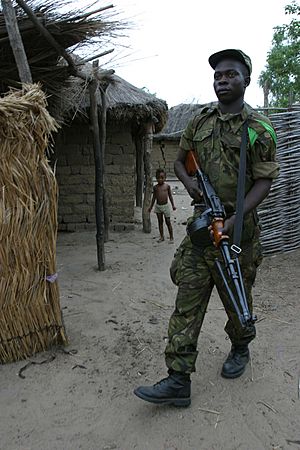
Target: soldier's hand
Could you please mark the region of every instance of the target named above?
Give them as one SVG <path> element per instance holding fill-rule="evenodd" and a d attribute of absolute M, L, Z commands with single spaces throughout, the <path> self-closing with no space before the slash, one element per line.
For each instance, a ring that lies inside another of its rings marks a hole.
<path fill-rule="evenodd" d="M 191 180 L 186 186 L 186 188 L 191 198 L 196 202 L 200 202 L 203 200 L 203 196 L 201 191 L 196 180 Z"/>
<path fill-rule="evenodd" d="M 233 215 L 225 220 L 224 225 L 222 232 L 223 235 L 230 235 L 232 233 L 234 225 L 236 215 L 234 213 Z"/>

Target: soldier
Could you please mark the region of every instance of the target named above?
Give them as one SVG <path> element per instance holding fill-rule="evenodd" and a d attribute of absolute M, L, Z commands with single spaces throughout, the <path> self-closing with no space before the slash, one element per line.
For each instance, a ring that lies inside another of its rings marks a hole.
<path fill-rule="evenodd" d="M 276 148 L 276 136 L 269 119 L 258 113 L 244 102 L 245 91 L 250 82 L 252 67 L 250 58 L 241 50 L 227 49 L 209 56 L 209 62 L 214 71 L 214 88 L 218 101 L 205 105 L 197 116 L 190 120 L 181 137 L 178 154 L 174 166 L 175 172 L 196 204 L 201 203 L 201 193 L 195 180 L 188 176 L 185 166 L 187 152 L 193 148 L 196 152 L 201 168 L 208 176 L 217 194 L 225 207 L 226 217 L 223 232 L 231 238 L 234 224 L 240 149 L 243 124 L 247 120 L 248 134 L 246 154 L 247 158 L 245 181 L 244 216 L 241 242 L 242 252 L 240 261 L 249 309 L 252 314 L 252 297 L 251 292 L 257 268 L 263 259 L 259 239 L 260 230 L 256 208 L 268 194 L 273 180 L 277 177 L 279 168 L 275 158 Z M 195 371 L 198 338 L 212 290 L 215 285 L 225 306 L 228 319 L 225 329 L 231 342 L 231 350 L 222 367 L 221 375 L 226 378 L 237 378 L 244 372 L 249 359 L 249 350 L 248 345 L 254 338 L 256 333 L 254 324 L 244 328 L 238 326 L 238 320 L 230 305 L 220 276 L 214 262 L 219 256 L 219 251 L 211 241 L 201 247 L 192 244 L 190 239 L 187 235 L 176 252 L 170 270 L 172 279 L 178 287 L 175 309 L 170 319 L 168 331 L 168 342 L 165 352 L 165 358 L 168 369 L 168 376 L 152 386 L 140 386 L 133 391 L 139 398 L 154 403 L 187 406 L 191 404 L 191 373 Z M 194 219 L 202 210 L 197 207 L 194 212 Z"/>

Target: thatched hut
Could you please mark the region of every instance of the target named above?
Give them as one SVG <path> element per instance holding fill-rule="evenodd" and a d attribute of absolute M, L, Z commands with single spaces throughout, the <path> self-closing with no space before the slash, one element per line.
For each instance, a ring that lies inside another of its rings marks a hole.
<path fill-rule="evenodd" d="M 274 113 L 274 109 L 269 115 L 277 134 L 277 156 L 280 167 L 280 174 L 273 184 L 269 196 L 258 209 L 262 226 L 262 232 L 261 239 L 265 254 L 272 254 L 289 251 L 300 247 L 300 241 L 296 237 L 300 231 L 300 211 L 299 207 L 300 185 L 300 136 L 299 132 L 300 124 L 300 105 L 295 105 L 287 110 Z M 189 119 L 198 113 L 203 105 L 191 104 L 181 104 L 171 108 L 168 112 L 168 120 L 162 131 L 154 136 L 153 153 L 153 168 L 162 167 L 166 169 L 169 178 L 174 176 L 173 166 L 179 146 L 180 137 Z"/>
<path fill-rule="evenodd" d="M 166 122 L 167 112 L 167 104 L 163 101 L 132 85 L 118 76 L 114 76 L 106 91 L 107 113 L 106 141 L 105 150 L 105 183 L 110 229 L 126 230 L 134 228 L 134 211 L 137 187 L 141 180 L 139 173 L 143 151 L 143 141 L 146 136 L 152 140 L 152 133 L 160 132 Z M 76 115 L 70 125 L 64 125 L 56 137 L 54 152 L 51 158 L 55 162 L 57 179 L 59 186 L 59 208 L 58 213 L 59 229 L 70 231 L 95 228 L 95 171 L 93 151 L 93 137 L 88 125 L 89 103 L 89 96 L 84 94 L 79 104 L 76 103 Z M 65 95 L 73 95 L 78 98 L 76 92 L 82 90 L 81 81 L 74 81 L 72 88 L 66 91 Z M 101 99 L 99 93 L 98 98 L 99 111 L 101 115 Z M 90 65 L 86 65 L 86 70 L 90 70 Z"/>

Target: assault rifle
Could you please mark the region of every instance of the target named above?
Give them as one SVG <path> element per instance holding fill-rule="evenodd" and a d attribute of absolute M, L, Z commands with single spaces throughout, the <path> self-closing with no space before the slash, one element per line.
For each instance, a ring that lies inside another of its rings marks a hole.
<path fill-rule="evenodd" d="M 204 202 L 207 209 L 187 227 L 187 232 L 190 237 L 192 242 L 196 245 L 205 246 L 210 239 L 208 227 L 210 227 L 212 233 L 215 246 L 220 250 L 225 268 L 230 282 L 228 282 L 222 267 L 221 262 L 217 259 L 215 262 L 223 282 L 228 295 L 233 305 L 242 327 L 244 328 L 254 323 L 256 318 L 251 315 L 249 311 L 240 265 L 237 257 L 241 253 L 241 249 L 235 244 L 230 245 L 228 236 L 222 234 L 226 214 L 223 206 L 220 200 L 210 182 L 208 176 L 199 168 L 195 154 L 192 150 L 188 152 L 186 163 L 186 169 L 189 175 L 196 175 L 199 187 L 202 193 Z"/>

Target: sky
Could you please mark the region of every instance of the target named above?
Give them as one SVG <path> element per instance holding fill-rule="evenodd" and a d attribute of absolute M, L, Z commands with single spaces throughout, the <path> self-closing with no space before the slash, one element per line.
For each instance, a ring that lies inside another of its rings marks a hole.
<path fill-rule="evenodd" d="M 107 68 L 113 68 L 118 75 L 139 88 L 146 88 L 149 92 L 166 101 L 169 107 L 182 103 L 204 103 L 216 100 L 213 88 L 213 71 L 208 63 L 208 58 L 212 53 L 227 48 L 240 48 L 251 57 L 253 66 L 252 81 L 246 92 L 245 99 L 252 107 L 263 106 L 263 91 L 258 85 L 259 74 L 265 67 L 267 54 L 271 47 L 274 27 L 290 22 L 291 16 L 285 15 L 284 8 L 291 0 L 211 0 L 112 0 L 118 18 L 131 21 L 131 29 L 124 31 L 126 35 L 112 42 L 114 51 L 107 61 L 101 60 Z"/>

